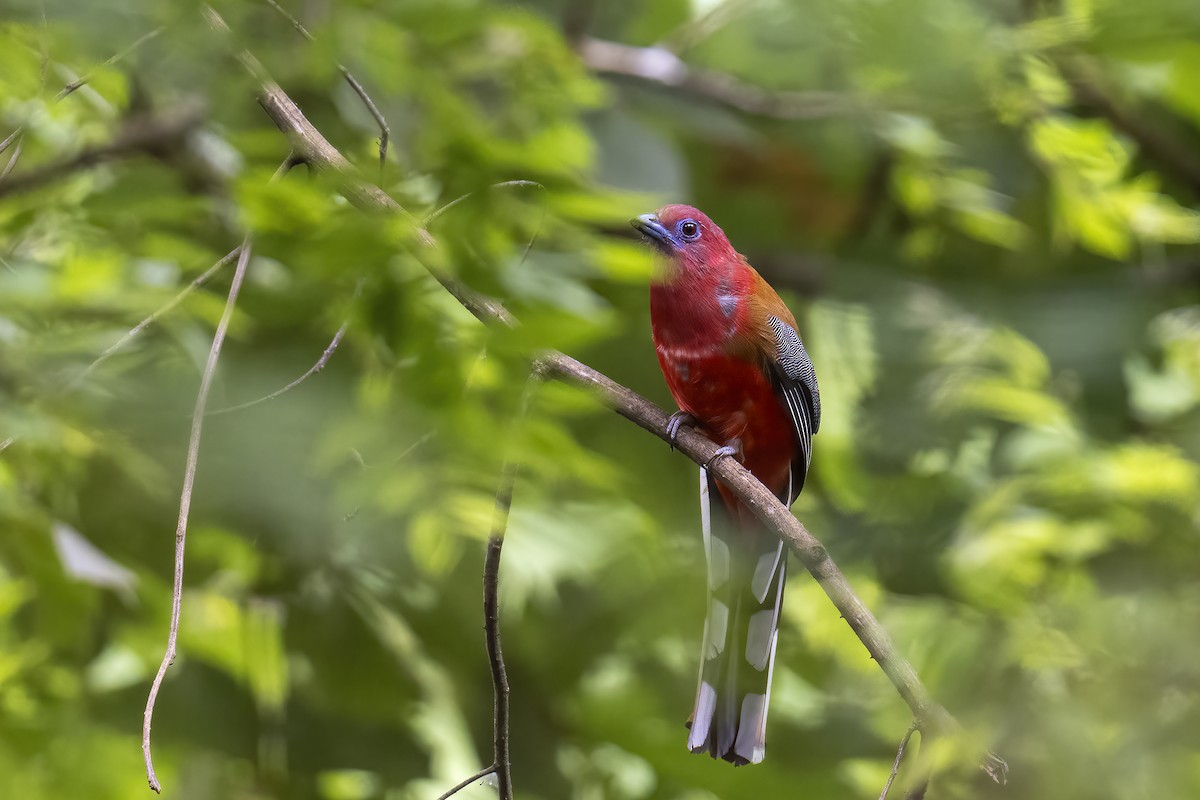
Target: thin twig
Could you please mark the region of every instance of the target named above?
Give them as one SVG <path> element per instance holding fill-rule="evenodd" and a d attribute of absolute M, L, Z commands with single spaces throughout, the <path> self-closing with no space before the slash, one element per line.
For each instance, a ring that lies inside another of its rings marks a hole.
<path fill-rule="evenodd" d="M 73 80 L 65 85 L 63 89 L 59 91 L 55 98 L 56 102 L 63 99 L 87 84 L 97 71 L 114 64 L 123 59 L 146 42 L 152 40 L 166 30 L 166 26 L 160 26 L 142 36 L 130 45 L 100 64 L 95 66 L 82 76 Z"/>
<path fill-rule="evenodd" d="M 385 118 L 359 81 L 355 78 L 345 66 L 339 62 L 336 66 L 348 84 L 361 100 L 379 127 L 380 131 L 379 149 L 380 169 L 381 177 L 385 168 L 390 134 L 390 129 Z M 314 42 L 315 38 L 302 23 L 285 9 L 275 0 L 263 0 L 285 18 L 298 32 L 310 42 Z"/>
<path fill-rule="evenodd" d="M 330 342 L 317 360 L 306 372 L 283 387 L 265 396 L 249 401 L 207 412 L 209 416 L 215 416 L 249 408 L 275 399 L 298 386 L 314 374 L 324 369 L 338 347 L 350 324 L 350 318 L 343 321 Z M 359 279 L 352 299 L 357 299 L 361 292 L 363 281 Z"/>
<path fill-rule="evenodd" d="M 20 126 L 1 142 L 0 140 L 0 154 L 3 154 L 24 131 L 24 126 Z"/>
<path fill-rule="evenodd" d="M 16 145 L 4 168 L 0 172 L 0 181 L 3 181 L 11 172 L 15 166 L 22 152 L 24 136 L 19 136 L 16 141 Z"/>
<path fill-rule="evenodd" d="M 2 452 L 8 448 L 15 441 L 17 437 L 13 436 L 9 436 L 2 441 L 0 441 L 0 452 Z"/>
<path fill-rule="evenodd" d="M 519 405 L 508 432 L 504 448 L 505 458 L 496 495 L 492 529 L 488 538 L 483 577 L 483 598 L 485 643 L 492 679 L 494 699 L 493 750 L 493 765 L 445 793 L 439 800 L 443 800 L 486 774 L 496 774 L 499 800 L 512 800 L 512 786 L 509 735 L 509 686 L 502 653 L 499 614 L 499 572 L 503 545 L 512 504 L 515 482 L 520 469 L 520 460 L 514 455 L 520 443 L 534 393 L 544 378 L 540 364 L 535 364 L 526 383 Z"/>
<path fill-rule="evenodd" d="M 923 734 L 932 735 L 957 728 L 957 723 L 931 695 L 911 665 L 897 650 L 883 627 L 858 596 L 823 546 L 783 504 L 737 461 L 723 457 L 712 464 L 710 471 L 771 529 L 785 541 L 810 572 L 910 708 Z M 236 56 L 260 83 L 259 104 L 286 136 L 299 157 L 315 169 L 329 172 L 348 201 L 365 211 L 399 213 L 410 220 L 414 217 L 379 187 L 364 182 L 345 158 L 318 131 L 252 55 L 241 49 Z M 667 442 L 667 416 L 660 408 L 599 372 L 559 352 L 549 352 L 540 360 L 548 376 L 590 389 L 619 414 Z M 487 324 L 513 328 L 517 320 L 495 299 L 462 285 L 426 263 L 431 273 L 468 311 Z M 711 462 L 719 446 L 700 433 L 686 427 L 680 430 L 674 446 L 699 465 Z M 210 6 L 204 12 L 215 30 L 229 36 L 228 26 Z M 427 253 L 436 248 L 436 240 L 423 228 L 417 228 L 417 238 Z"/>
<path fill-rule="evenodd" d="M 158 693 L 168 668 L 173 664 L 177 650 L 177 640 L 181 610 L 186 533 L 206 406 L 220 351 L 232 316 L 239 291 L 247 270 L 252 249 L 249 234 L 240 247 L 240 254 L 223 313 L 216 329 L 198 392 L 193 413 L 176 530 L 171 619 L 166 650 L 149 692 L 144 712 L 142 745 L 148 782 L 151 789 L 157 793 L 162 791 L 153 766 L 150 741 L 154 708 Z"/>
<path fill-rule="evenodd" d="M 899 745 L 895 759 L 889 775 L 880 796 L 880 800 L 885 800 L 896 776 L 897 776 L 906 748 L 912 736 L 917 730 L 917 722 L 914 720 L 903 737 Z"/>
<path fill-rule="evenodd" d="M 847 98 L 837 93 L 822 91 L 773 92 L 724 73 L 691 67 L 674 53 L 662 47 L 636 47 L 600 39 L 584 37 L 579 40 L 578 51 L 585 64 L 595 72 L 629 77 L 698 95 L 751 115 L 787 119 L 813 119 L 829 117 L 849 111 L 852 107 Z"/>
<path fill-rule="evenodd" d="M 524 265 L 540 234 L 547 215 L 547 208 L 545 196 L 545 186 L 537 181 L 519 179 L 497 183 L 488 187 L 489 190 L 516 187 L 532 187 L 542 190 L 541 212 L 536 226 L 522 253 L 517 267 Z M 460 204 L 473 196 L 475 192 L 469 192 L 462 195 L 437 209 L 426 217 L 423 223 L 424 228 L 428 229 L 431 223 Z"/>
<path fill-rule="evenodd" d="M 467 778 L 438 797 L 437 800 L 446 800 L 468 786 L 496 772 L 496 765 L 494 764 L 481 770 L 475 774 Z"/>
<path fill-rule="evenodd" d="M 501 646 L 498 603 L 498 579 L 504 530 L 492 534 L 487 543 L 483 582 L 483 591 L 486 647 L 492 678 L 494 698 L 493 753 L 499 800 L 512 800 L 511 766 L 509 752 L 509 686 Z M 507 522 L 508 508 L 511 503 L 513 488 L 511 476 L 506 474 L 507 484 L 502 484 L 496 498 L 497 518 Z"/>
<path fill-rule="evenodd" d="M 476 192 L 467 192 L 433 211 L 425 217 L 423 223 L 426 227 L 450 210 L 474 196 Z M 490 185 L 489 190 L 506 188 L 527 187 L 545 189 L 544 185 L 536 181 L 522 179 L 506 181 Z"/>
<path fill-rule="evenodd" d="M 232 279 L 224 310 L 216 328 L 194 406 L 176 529 L 172 599 L 172 610 L 166 650 L 148 694 L 144 712 L 142 746 L 148 783 L 153 792 L 160 793 L 161 787 L 153 766 L 151 747 L 151 734 L 154 709 L 158 694 L 167 671 L 175 659 L 181 611 L 186 534 L 207 401 L 221 349 L 232 318 L 239 292 L 247 271 L 252 251 L 251 235 L 247 234 L 242 243 L 236 269 Z M 272 181 L 282 177 L 294 162 L 290 154 L 274 175 Z"/>
<path fill-rule="evenodd" d="M 127 47 L 100 64 L 95 66 L 82 76 L 72 79 L 57 93 L 54 99 L 55 103 L 59 102 L 85 85 L 98 70 L 114 64 L 124 58 L 146 42 L 156 37 L 167 28 L 162 26 L 144 35 Z M 22 124 L 0 143 L 0 153 L 4 152 L 25 130 L 26 125 Z M 48 51 L 44 51 L 42 65 L 44 83 L 45 73 L 48 63 Z"/>
<path fill-rule="evenodd" d="M 71 386 L 77 385 L 87 379 L 95 369 L 124 347 L 133 339 L 162 316 L 176 307 L 192 293 L 204 285 L 219 271 L 238 257 L 241 251 L 241 244 L 219 260 L 182 290 L 170 301 L 155 311 L 122 336 L 119 340 L 105 350 L 81 372 Z"/>

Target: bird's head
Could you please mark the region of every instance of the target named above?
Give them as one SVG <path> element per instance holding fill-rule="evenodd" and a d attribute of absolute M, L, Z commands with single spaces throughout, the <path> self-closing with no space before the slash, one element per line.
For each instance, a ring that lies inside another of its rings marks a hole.
<path fill-rule="evenodd" d="M 739 257 L 722 230 L 704 213 L 693 207 L 685 205 L 667 205 L 654 214 L 643 214 L 630 221 L 631 225 L 642 234 L 671 265 L 684 274 L 700 274 L 731 259 L 735 260 Z"/>

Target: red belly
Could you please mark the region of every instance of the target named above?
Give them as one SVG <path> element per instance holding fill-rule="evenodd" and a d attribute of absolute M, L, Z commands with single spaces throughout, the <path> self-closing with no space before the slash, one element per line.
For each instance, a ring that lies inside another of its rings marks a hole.
<path fill-rule="evenodd" d="M 790 466 L 796 451 L 795 435 L 790 418 L 761 367 L 722 354 L 697 358 L 684 358 L 658 351 L 659 361 L 670 390 L 679 407 L 696 418 L 709 436 L 719 443 L 731 445 L 741 451 L 743 465 L 774 493 L 781 495 L 787 491 Z"/>

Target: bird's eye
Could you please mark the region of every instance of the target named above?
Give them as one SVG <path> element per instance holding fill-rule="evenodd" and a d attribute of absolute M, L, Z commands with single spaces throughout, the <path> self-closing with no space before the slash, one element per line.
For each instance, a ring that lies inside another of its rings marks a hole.
<path fill-rule="evenodd" d="M 680 237 L 688 241 L 693 241 L 699 238 L 700 234 L 700 225 L 696 221 L 688 219 L 683 221 L 679 227 Z"/>

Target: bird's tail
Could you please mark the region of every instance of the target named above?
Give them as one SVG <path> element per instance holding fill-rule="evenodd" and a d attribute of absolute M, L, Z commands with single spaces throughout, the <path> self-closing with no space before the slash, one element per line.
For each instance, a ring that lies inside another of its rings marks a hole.
<path fill-rule="evenodd" d="M 773 666 L 786 572 L 787 553 L 779 539 L 767 530 L 751 529 L 728 513 L 707 470 L 700 468 L 702 522 L 708 566 L 708 609 L 695 707 L 689 725 L 688 748 L 693 752 L 704 752 L 738 765 L 761 762 L 765 754 L 765 732 Z"/>

